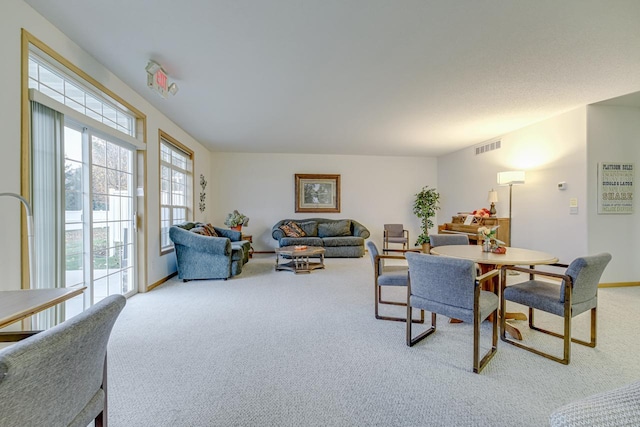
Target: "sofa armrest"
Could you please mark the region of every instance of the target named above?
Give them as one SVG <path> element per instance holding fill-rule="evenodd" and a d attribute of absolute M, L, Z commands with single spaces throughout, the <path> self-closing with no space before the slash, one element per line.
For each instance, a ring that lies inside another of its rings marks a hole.
<path fill-rule="evenodd" d="M 241 235 L 243 234 L 239 231 L 237 231 L 229 229 L 225 229 L 217 227 L 212 227 L 214 228 L 219 237 L 224 237 L 229 238 L 231 242 L 240 241 L 241 239 Z"/>
<path fill-rule="evenodd" d="M 284 232 L 279 228 L 284 222 L 284 220 L 282 220 L 278 222 L 272 227 L 272 236 L 274 240 L 281 241 L 279 240 L 285 237 L 285 236 Z"/>
<path fill-rule="evenodd" d="M 230 240 L 225 237 L 213 237 L 200 235 L 174 226 L 170 227 L 170 239 L 176 244 L 186 246 L 198 251 L 216 254 L 222 254 L 226 256 L 231 255 L 231 247 Z"/>
<path fill-rule="evenodd" d="M 370 237 L 370 233 L 368 229 L 365 226 L 354 220 L 351 220 L 353 231 L 353 236 L 357 237 L 361 237 L 364 239 L 366 239 Z"/>

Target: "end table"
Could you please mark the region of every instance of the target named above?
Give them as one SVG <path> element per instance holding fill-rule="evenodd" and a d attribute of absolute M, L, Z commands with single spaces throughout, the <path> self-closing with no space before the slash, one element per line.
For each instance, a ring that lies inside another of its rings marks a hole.
<path fill-rule="evenodd" d="M 252 258 L 253 252 L 254 254 L 254 249 L 252 245 L 252 235 L 248 235 L 242 234 L 241 236 L 241 240 L 249 241 L 250 245 L 249 258 Z"/>

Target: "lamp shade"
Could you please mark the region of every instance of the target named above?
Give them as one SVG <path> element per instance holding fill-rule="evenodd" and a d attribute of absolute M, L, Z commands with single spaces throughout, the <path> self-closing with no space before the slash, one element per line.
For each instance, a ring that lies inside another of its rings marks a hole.
<path fill-rule="evenodd" d="M 497 191 L 496 191 L 492 189 L 488 193 L 488 197 L 487 201 L 490 203 L 494 203 L 498 202 L 498 198 Z"/>
<path fill-rule="evenodd" d="M 497 183 L 500 185 L 508 185 L 525 184 L 525 171 L 507 171 L 505 172 L 499 172 L 497 175 Z"/>

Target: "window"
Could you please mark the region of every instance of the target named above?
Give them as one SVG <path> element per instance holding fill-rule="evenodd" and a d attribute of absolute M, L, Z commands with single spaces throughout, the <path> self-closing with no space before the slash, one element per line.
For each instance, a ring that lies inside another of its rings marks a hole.
<path fill-rule="evenodd" d="M 170 225 L 184 222 L 191 218 L 193 210 L 192 195 L 193 180 L 192 175 L 193 152 L 160 130 L 160 247 L 161 254 L 169 252 L 174 248 L 169 236 Z"/>
<path fill-rule="evenodd" d="M 117 103 L 107 99 L 102 95 L 97 95 L 69 76 L 56 69 L 57 68 L 38 56 L 33 52 L 29 53 L 29 88 L 34 89 L 71 108 L 114 129 L 135 137 L 135 117 Z"/>

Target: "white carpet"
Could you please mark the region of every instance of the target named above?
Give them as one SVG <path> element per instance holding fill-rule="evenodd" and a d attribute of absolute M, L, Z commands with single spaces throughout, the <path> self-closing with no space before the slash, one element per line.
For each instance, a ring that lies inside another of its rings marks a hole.
<path fill-rule="evenodd" d="M 274 255 L 257 255 L 246 265 L 241 276 L 225 281 L 170 281 L 151 292 L 130 298 L 114 329 L 109 346 L 109 420 L 111 427 L 160 426 L 545 426 L 552 409 L 579 398 L 640 379 L 640 346 L 635 328 L 639 323 L 640 288 L 600 289 L 597 348 L 593 349 L 573 344 L 571 365 L 561 365 L 499 341 L 497 354 L 480 375 L 472 373 L 472 324 L 450 324 L 439 315 L 437 332 L 412 348 L 405 346 L 405 323 L 376 320 L 373 315 L 373 275 L 370 259 L 326 259 L 327 268 L 304 275 L 274 271 Z M 526 322 L 518 322 L 526 340 L 561 352 L 562 341 L 527 330 Z M 588 333 L 588 314 L 574 320 L 574 330 L 584 338 Z M 490 325 L 484 324 L 483 340 L 488 346 Z M 405 314 L 402 307 L 382 307 L 398 315 Z M 551 318 L 556 330 L 560 329 L 561 318 Z M 544 325 L 547 318 L 540 314 L 536 318 Z"/>

